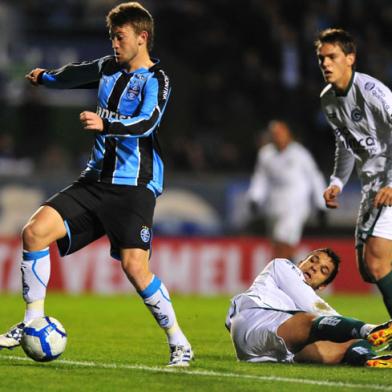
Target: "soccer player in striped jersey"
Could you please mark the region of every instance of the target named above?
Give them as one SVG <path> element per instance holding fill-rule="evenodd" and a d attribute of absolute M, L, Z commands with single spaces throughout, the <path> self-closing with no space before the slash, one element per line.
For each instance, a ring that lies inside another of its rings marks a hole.
<path fill-rule="evenodd" d="M 354 319 L 341 316 L 314 291 L 326 287 L 337 275 L 340 261 L 339 257 L 329 248 L 321 248 L 313 251 L 303 260 L 297 266 L 287 259 L 273 259 L 256 278 L 249 289 L 233 298 L 226 319 L 226 326 L 230 333 L 238 359 L 247 362 L 309 362 L 327 364 L 347 363 L 351 365 L 392 368 L 392 355 L 377 356 L 373 346 L 379 346 L 392 340 L 392 321 L 377 326 Z"/>
<path fill-rule="evenodd" d="M 323 194 L 327 208 L 338 208 L 338 196 L 343 190 L 355 166 L 361 181 L 362 195 L 356 226 L 356 246 L 358 267 L 363 279 L 378 286 L 390 316 L 392 316 L 392 149 L 392 92 L 382 82 L 368 75 L 355 71 L 356 47 L 352 36 L 344 30 L 330 28 L 319 33 L 315 45 L 320 68 L 325 80 L 328 84 L 321 93 L 321 106 L 328 122 L 332 128 L 336 139 L 335 163 L 329 186 Z"/>
<path fill-rule="evenodd" d="M 166 333 L 170 351 L 169 366 L 188 366 L 193 354 L 190 344 L 178 325 L 169 294 L 164 284 L 149 270 L 149 258 L 152 235 L 152 224 L 156 198 L 163 190 L 163 165 L 158 139 L 158 130 L 171 90 L 169 79 L 157 60 L 150 57 L 154 32 L 154 23 L 151 14 L 138 2 L 128 2 L 116 6 L 108 13 L 106 20 L 114 54 L 96 60 L 70 64 L 56 70 L 34 69 L 26 76 L 32 85 L 63 89 L 72 88 L 98 88 L 97 112 L 83 111 L 80 115 L 82 127 L 96 136 L 87 166 L 77 181 L 45 202 L 31 218 L 23 230 L 23 260 L 21 265 L 23 292 L 26 308 L 24 320 L 0 337 L 0 348 L 12 348 L 20 344 L 20 336 L 25 325 L 31 320 L 44 315 L 44 301 L 50 273 L 49 245 L 56 240 L 62 256 L 75 252 L 103 235 L 107 235 L 111 244 L 111 255 L 120 260 L 123 270 L 160 326 Z"/>

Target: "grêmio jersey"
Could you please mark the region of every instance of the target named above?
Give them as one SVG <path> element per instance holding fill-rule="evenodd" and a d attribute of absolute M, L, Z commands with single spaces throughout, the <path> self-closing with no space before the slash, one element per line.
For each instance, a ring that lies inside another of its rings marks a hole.
<path fill-rule="evenodd" d="M 349 85 L 344 94 L 338 95 L 330 83 L 325 87 L 321 94 L 321 106 L 327 120 L 334 132 L 336 140 L 335 161 L 333 173 L 331 177 L 330 185 L 336 185 L 342 189 L 347 182 L 355 165 L 356 169 L 364 190 L 368 188 L 376 190 L 384 186 L 392 186 L 392 94 L 389 88 L 378 80 L 366 74 L 354 72 Z"/>
<path fill-rule="evenodd" d="M 91 61 L 69 64 L 55 70 L 47 70 L 39 76 L 39 83 L 51 88 L 69 89 L 78 88 L 98 88 L 97 114 L 102 118 L 104 125 L 104 132 L 96 132 L 94 144 L 86 169 L 82 172 L 81 177 L 89 180 L 121 185 L 144 186 L 150 189 L 157 196 L 162 192 L 164 167 L 158 140 L 158 130 L 171 90 L 168 76 L 158 64 L 158 60 L 154 60 L 155 64 L 150 69 L 142 68 L 132 72 L 127 72 L 116 63 L 114 56 L 108 56 Z"/>

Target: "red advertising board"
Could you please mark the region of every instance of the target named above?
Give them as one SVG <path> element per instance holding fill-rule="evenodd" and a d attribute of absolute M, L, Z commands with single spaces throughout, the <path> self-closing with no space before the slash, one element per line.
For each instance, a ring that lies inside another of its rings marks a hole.
<path fill-rule="evenodd" d="M 253 237 L 226 237 L 222 238 L 154 238 L 151 268 L 165 283 L 171 292 L 208 295 L 223 294 L 234 294 L 246 289 L 260 271 L 270 260 L 271 249 L 267 240 Z M 106 293 L 117 293 L 128 292 L 133 290 L 123 273 L 118 261 L 112 259 L 109 254 L 109 245 L 106 239 L 102 239 L 73 254 L 61 259 L 55 246 L 51 248 L 52 270 L 49 289 L 73 293 L 89 292 Z M 333 248 L 342 258 L 341 271 L 329 290 L 335 292 L 372 292 L 372 285 L 363 283 L 356 268 L 353 239 L 313 238 L 303 240 L 298 249 L 298 261 L 311 250 L 327 246 Z M 20 292 L 20 269 L 21 245 L 18 238 L 0 239 L 0 292 Z"/>

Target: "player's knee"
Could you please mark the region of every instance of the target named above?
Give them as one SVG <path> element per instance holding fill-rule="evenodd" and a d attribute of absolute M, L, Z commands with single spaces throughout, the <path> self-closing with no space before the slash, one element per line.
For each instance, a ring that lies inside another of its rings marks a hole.
<path fill-rule="evenodd" d="M 42 240 L 45 236 L 46 231 L 44 225 L 37 224 L 37 223 L 30 222 L 26 224 L 26 225 L 22 230 L 22 236 L 24 247 L 27 248 L 36 247 L 37 243 L 41 242 Z"/>
<path fill-rule="evenodd" d="M 373 283 L 378 280 L 382 278 L 385 274 L 384 272 L 385 268 L 384 263 L 380 260 L 372 260 L 374 261 L 367 262 L 367 270 L 368 274 L 367 279 L 366 281 L 364 277 L 364 280 L 369 283 Z"/>
<path fill-rule="evenodd" d="M 137 280 L 139 278 L 144 276 L 149 271 L 144 262 L 144 260 L 140 260 L 139 258 L 135 257 L 128 257 L 122 260 L 122 267 L 124 271 L 129 278 L 133 280 Z"/>

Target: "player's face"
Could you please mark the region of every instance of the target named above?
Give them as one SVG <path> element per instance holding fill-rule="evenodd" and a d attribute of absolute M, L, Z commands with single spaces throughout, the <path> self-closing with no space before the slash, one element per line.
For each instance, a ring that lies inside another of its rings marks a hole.
<path fill-rule="evenodd" d="M 327 83 L 331 83 L 336 89 L 344 91 L 347 88 L 352 76 L 352 67 L 355 61 L 355 54 L 345 54 L 338 44 L 324 43 L 318 48 L 317 53 L 320 68 L 324 78 Z"/>
<path fill-rule="evenodd" d="M 146 39 L 147 39 L 146 32 L 142 32 L 141 34 L 136 34 L 133 28 L 130 24 L 126 24 L 122 26 L 115 26 L 111 29 L 110 33 L 110 37 L 115 56 L 117 62 L 124 67 L 129 70 L 132 66 L 132 64 L 135 60 L 139 54 L 142 47 L 145 47 Z"/>
<path fill-rule="evenodd" d="M 332 273 L 335 267 L 330 257 L 326 253 L 322 252 L 316 252 L 311 254 L 304 260 L 299 264 L 299 269 L 303 272 L 306 283 L 314 289 L 319 288 Z"/>
<path fill-rule="evenodd" d="M 286 125 L 284 123 L 277 121 L 270 127 L 270 133 L 273 144 L 274 143 L 278 150 L 283 150 L 288 146 L 291 141 L 291 135 L 290 131 Z"/>

